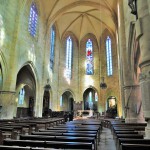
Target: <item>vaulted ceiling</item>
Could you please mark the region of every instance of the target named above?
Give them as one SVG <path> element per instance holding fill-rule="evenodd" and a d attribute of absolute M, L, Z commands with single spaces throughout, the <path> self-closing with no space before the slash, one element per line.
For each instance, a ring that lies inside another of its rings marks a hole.
<path fill-rule="evenodd" d="M 117 28 L 117 4 L 118 0 L 44 0 L 40 1 L 41 5 L 43 8 L 44 12 L 44 16 L 46 19 L 46 24 L 48 28 L 54 23 L 57 25 L 59 32 L 60 39 L 62 38 L 64 34 L 68 31 L 72 31 L 79 40 L 81 40 L 86 34 L 91 33 L 95 35 L 98 41 L 103 31 L 103 30 L 107 29 L 112 33 L 110 34 L 114 35 Z"/>

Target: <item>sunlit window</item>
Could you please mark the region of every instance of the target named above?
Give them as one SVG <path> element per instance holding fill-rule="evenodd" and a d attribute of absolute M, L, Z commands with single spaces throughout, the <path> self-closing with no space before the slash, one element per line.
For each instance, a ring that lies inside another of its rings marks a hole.
<path fill-rule="evenodd" d="M 98 95 L 96 91 L 95 96 L 95 101 L 98 101 Z"/>
<path fill-rule="evenodd" d="M 93 75 L 94 71 L 93 58 L 93 49 L 92 42 L 89 38 L 88 41 L 86 43 L 86 74 L 89 75 Z"/>
<path fill-rule="evenodd" d="M 62 95 L 60 98 L 60 106 L 62 106 Z"/>
<path fill-rule="evenodd" d="M 107 65 L 107 75 L 110 76 L 113 74 L 112 61 L 112 54 L 111 41 L 110 37 L 108 36 L 106 40 L 106 51 Z"/>
<path fill-rule="evenodd" d="M 0 66 L 0 91 L 2 88 L 3 80 L 2 71 L 1 64 Z"/>
<path fill-rule="evenodd" d="M 18 101 L 21 106 L 24 102 L 25 92 L 24 88 L 22 88 L 19 93 L 19 101 Z"/>
<path fill-rule="evenodd" d="M 4 27 L 3 18 L 1 14 L 0 15 L 0 48 L 3 46 L 5 37 L 5 31 Z"/>
<path fill-rule="evenodd" d="M 66 57 L 65 72 L 65 76 L 67 79 L 71 79 L 72 73 L 72 40 L 70 36 L 69 36 L 66 41 Z"/>
<path fill-rule="evenodd" d="M 31 35 L 31 36 L 35 37 L 37 28 L 38 16 L 38 12 L 35 4 L 33 3 L 32 2 L 30 9 L 29 23 L 29 27 L 28 28 L 29 32 Z"/>
<path fill-rule="evenodd" d="M 53 70 L 54 63 L 54 59 L 55 45 L 55 27 L 53 26 L 51 27 L 50 40 L 50 69 Z"/>
<path fill-rule="evenodd" d="M 89 92 L 89 102 L 93 101 L 92 100 L 92 92 Z"/>

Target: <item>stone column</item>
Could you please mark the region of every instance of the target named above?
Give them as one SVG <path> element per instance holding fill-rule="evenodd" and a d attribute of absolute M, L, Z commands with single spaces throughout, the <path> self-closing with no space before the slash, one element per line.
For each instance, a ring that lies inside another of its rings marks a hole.
<path fill-rule="evenodd" d="M 127 116 L 125 120 L 127 121 L 125 122 L 144 122 L 142 107 L 141 94 L 141 89 L 139 85 L 133 85 L 131 86 L 127 86 L 124 88 L 125 92 L 125 96 L 126 102 L 125 102 L 127 107 L 125 109 L 125 115 Z"/>
<path fill-rule="evenodd" d="M 122 84 L 123 90 L 122 94 L 124 95 L 123 99 L 123 103 L 125 116 L 125 121 L 128 122 L 144 122 L 143 113 L 141 107 L 141 93 L 139 85 L 133 76 L 133 66 L 129 60 L 131 60 L 132 55 L 127 53 L 130 53 L 131 49 L 129 50 L 126 44 L 126 41 L 125 36 L 127 39 L 125 32 L 125 24 L 130 23 L 130 18 L 127 20 L 124 19 L 124 12 L 123 1 L 121 0 L 117 2 L 119 2 L 120 12 L 120 26 L 118 27 L 119 39 L 119 44 L 121 65 L 120 68 L 122 75 Z M 132 41 L 130 41 L 127 42 L 130 44 L 133 44 L 128 42 Z M 126 4 L 125 1 L 124 4 Z"/>
<path fill-rule="evenodd" d="M 11 119 L 16 116 L 16 106 L 17 104 L 15 100 L 15 92 L 11 91 L 0 91 L 0 106 L 2 106 L 0 117 L 0 119 Z"/>
<path fill-rule="evenodd" d="M 124 87 L 124 82 L 125 82 L 124 80 L 126 76 L 124 69 L 125 70 L 126 70 L 126 66 L 122 64 L 126 64 L 126 55 L 125 50 L 126 52 L 126 47 L 125 43 L 126 45 L 125 32 L 124 18 L 123 7 L 123 0 L 119 0 L 118 3 L 118 5 L 120 12 L 117 12 L 121 14 L 118 14 L 118 18 L 119 16 L 121 17 L 117 19 L 121 21 L 117 21 L 120 22 L 120 25 L 118 25 L 118 49 L 119 61 L 119 65 L 120 81 L 121 91 L 122 107 L 123 117 L 125 117 L 124 111 L 125 101 L 125 95 L 123 87 Z"/>
<path fill-rule="evenodd" d="M 147 126 L 145 130 L 146 138 L 150 138 L 150 33 L 150 27 L 149 29 L 150 21 L 150 15 L 148 5 L 149 1 L 138 0 L 137 3 L 137 9 L 139 20 L 138 18 L 139 26 L 139 32 L 141 32 L 141 34 L 139 34 L 139 39 L 140 47 L 141 57 L 140 70 L 141 68 L 140 82 L 142 94 L 142 105 L 145 119 L 147 122 Z"/>

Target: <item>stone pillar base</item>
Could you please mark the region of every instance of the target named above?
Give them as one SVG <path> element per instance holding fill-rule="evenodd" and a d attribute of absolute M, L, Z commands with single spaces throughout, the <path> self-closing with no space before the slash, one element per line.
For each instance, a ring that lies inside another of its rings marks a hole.
<path fill-rule="evenodd" d="M 12 118 L 16 116 L 16 114 L 17 106 L 15 100 L 15 92 L 11 91 L 0 91 L 0 106 L 2 107 L 1 110 L 0 115 L 0 119 L 14 119 Z"/>
<path fill-rule="evenodd" d="M 147 127 L 145 129 L 145 139 L 150 139 L 150 120 L 148 120 L 147 125 Z"/>
<path fill-rule="evenodd" d="M 137 123 L 138 119 L 137 121 L 137 118 L 125 118 L 125 122 L 128 123 Z"/>
<path fill-rule="evenodd" d="M 146 127 L 145 130 L 145 135 L 144 139 L 150 139 L 150 127 Z"/>

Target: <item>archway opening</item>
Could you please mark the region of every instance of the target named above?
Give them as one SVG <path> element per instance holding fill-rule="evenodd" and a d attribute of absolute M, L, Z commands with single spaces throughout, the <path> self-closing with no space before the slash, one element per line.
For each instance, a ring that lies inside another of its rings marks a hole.
<path fill-rule="evenodd" d="M 17 107 L 16 117 L 18 118 L 23 117 L 33 117 L 34 115 L 34 109 L 36 93 L 36 85 L 35 78 L 33 74 L 32 70 L 29 65 L 27 65 L 20 69 L 20 70 L 17 75 L 16 90 Z"/>
<path fill-rule="evenodd" d="M 96 90 L 92 88 L 87 88 L 89 89 L 86 89 L 83 95 L 84 105 L 84 110 L 92 110 L 96 112 L 98 107 L 97 104 L 98 106 L 98 95 Z"/>
<path fill-rule="evenodd" d="M 74 109 L 74 99 L 72 93 L 69 91 L 65 91 L 62 95 L 60 99 L 60 106 L 62 111 L 73 111 Z"/>

